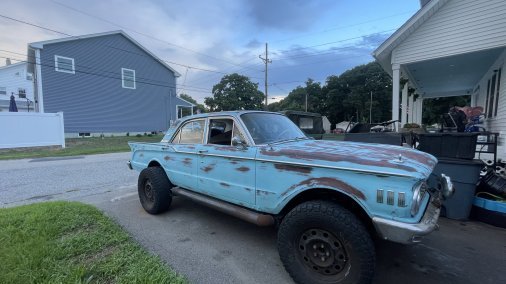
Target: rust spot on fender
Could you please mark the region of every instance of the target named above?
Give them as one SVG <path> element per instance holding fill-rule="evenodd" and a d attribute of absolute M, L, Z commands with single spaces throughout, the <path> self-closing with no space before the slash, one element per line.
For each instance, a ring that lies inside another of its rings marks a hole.
<path fill-rule="evenodd" d="M 168 161 L 172 159 L 171 157 L 167 156 L 165 156 L 164 159 L 166 161 Z"/>
<path fill-rule="evenodd" d="M 266 196 L 271 194 L 275 194 L 275 193 L 267 191 L 260 190 L 256 190 L 256 195 L 261 196 L 261 195 L 265 195 Z"/>
<path fill-rule="evenodd" d="M 207 173 L 213 170 L 216 164 L 211 164 L 206 166 L 200 169 L 204 170 L 203 171 Z"/>
<path fill-rule="evenodd" d="M 236 168 L 236 170 L 242 172 L 246 172 L 250 170 L 250 169 L 249 167 L 241 166 L 243 167 Z"/>
<path fill-rule="evenodd" d="M 192 164 L 192 160 L 194 159 L 188 158 L 184 158 L 183 163 L 184 165 L 189 166 Z"/>
<path fill-rule="evenodd" d="M 278 164 L 274 164 L 274 167 L 279 170 L 286 171 L 291 171 L 303 174 L 307 174 L 311 173 L 313 169 L 310 167 L 295 165 L 284 164 L 280 164 L 276 163 Z"/>
<path fill-rule="evenodd" d="M 231 165 L 232 163 L 233 165 L 238 164 L 238 162 L 234 160 L 230 161 Z"/>
<path fill-rule="evenodd" d="M 230 185 L 226 183 L 222 182 L 220 182 L 220 185 L 224 187 L 228 187 L 226 188 L 230 187 Z"/>
<path fill-rule="evenodd" d="M 334 178 L 326 177 L 319 178 L 312 178 L 302 181 L 299 183 L 292 186 L 280 195 L 284 196 L 293 190 L 299 187 L 312 187 L 323 186 L 341 190 L 362 200 L 366 200 L 365 195 L 361 191 L 354 187 L 340 180 Z"/>

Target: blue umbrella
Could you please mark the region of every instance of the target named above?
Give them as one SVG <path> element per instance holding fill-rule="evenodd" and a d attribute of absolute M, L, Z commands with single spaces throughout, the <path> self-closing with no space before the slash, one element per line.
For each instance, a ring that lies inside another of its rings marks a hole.
<path fill-rule="evenodd" d="M 9 112 L 18 112 L 17 106 L 15 100 L 14 96 L 12 95 L 11 94 L 10 99 Z"/>

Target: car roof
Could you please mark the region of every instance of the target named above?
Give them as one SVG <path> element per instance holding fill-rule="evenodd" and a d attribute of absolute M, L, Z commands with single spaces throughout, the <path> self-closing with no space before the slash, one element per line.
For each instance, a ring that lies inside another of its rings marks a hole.
<path fill-rule="evenodd" d="M 231 116 L 238 117 L 243 114 L 252 113 L 267 113 L 281 115 L 283 115 L 277 112 L 260 111 L 256 110 L 238 110 L 236 111 L 227 111 L 215 112 L 198 114 L 181 118 L 180 121 L 183 122 L 191 119 L 202 118 L 212 117 L 221 116 Z"/>

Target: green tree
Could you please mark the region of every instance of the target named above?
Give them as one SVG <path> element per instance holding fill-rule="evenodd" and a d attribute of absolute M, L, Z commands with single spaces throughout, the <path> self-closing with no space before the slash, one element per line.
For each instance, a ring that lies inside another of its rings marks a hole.
<path fill-rule="evenodd" d="M 466 95 L 465 96 L 447 97 L 442 98 L 424 99 L 423 104 L 423 115 L 422 122 L 427 125 L 431 125 L 436 123 L 440 123 L 442 114 L 448 113 L 451 107 L 457 106 L 462 107 L 470 104 L 470 96 Z"/>
<path fill-rule="evenodd" d="M 275 103 L 269 104 L 269 110 L 273 111 L 292 110 L 305 111 L 305 106 L 306 96 L 307 94 L 308 106 L 307 112 L 319 112 L 326 107 L 326 103 L 322 95 L 322 88 L 320 83 L 313 80 L 314 79 L 309 78 L 306 82 L 304 87 L 298 86 L 293 90 L 289 93 L 287 97 L 280 101 Z"/>
<path fill-rule="evenodd" d="M 263 101 L 265 97 L 263 93 L 258 90 L 258 84 L 251 82 L 248 77 L 235 73 L 233 74 L 225 75 L 218 84 L 214 85 L 212 91 L 214 97 L 206 97 L 204 103 L 209 107 L 210 111 L 246 110 L 258 110 L 263 109 Z"/>
<path fill-rule="evenodd" d="M 204 113 L 208 111 L 206 107 L 202 104 L 200 104 L 194 99 L 189 95 L 183 93 L 179 95 L 180 98 L 189 102 L 195 105 L 194 110 L 195 113 L 197 109 L 198 111 L 199 109 L 200 113 Z"/>
<path fill-rule="evenodd" d="M 377 122 L 391 119 L 391 98 L 392 86 L 391 79 L 387 73 L 383 70 L 379 64 L 375 62 L 358 66 L 350 70 L 346 71 L 339 76 L 332 75 L 327 78 L 326 83 L 322 90 L 321 100 L 326 102 L 321 108 L 320 113 L 328 117 L 332 124 L 353 118 L 354 121 L 369 122 L 370 118 L 369 111 L 371 104 L 371 91 L 373 95 L 372 106 L 372 122 Z"/>

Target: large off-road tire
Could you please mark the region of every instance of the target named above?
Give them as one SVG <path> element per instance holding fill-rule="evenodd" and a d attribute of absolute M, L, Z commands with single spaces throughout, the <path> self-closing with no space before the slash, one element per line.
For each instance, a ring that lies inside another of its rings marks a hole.
<path fill-rule="evenodd" d="M 309 283 L 313 284 L 326 283 L 370 283 L 374 274 L 375 258 L 375 251 L 371 236 L 359 219 L 352 213 L 336 203 L 325 201 L 310 201 L 298 205 L 285 216 L 279 228 L 277 244 L 280 257 L 285 268 L 296 283 Z"/>
<path fill-rule="evenodd" d="M 163 169 L 159 167 L 150 167 L 141 171 L 138 181 L 138 192 L 141 204 L 146 211 L 151 214 L 158 214 L 164 212 L 169 209 L 172 201 L 172 194 L 171 189 L 173 186 L 168 179 Z"/>

